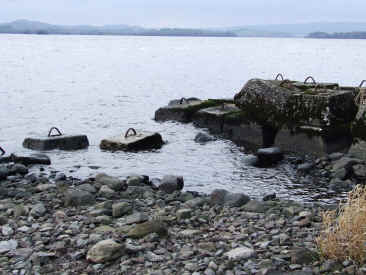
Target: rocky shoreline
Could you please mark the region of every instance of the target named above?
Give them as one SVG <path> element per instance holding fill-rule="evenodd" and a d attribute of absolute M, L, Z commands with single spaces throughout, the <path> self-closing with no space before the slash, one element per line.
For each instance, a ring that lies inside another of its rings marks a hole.
<path fill-rule="evenodd" d="M 314 241 L 321 228 L 321 211 L 338 206 L 318 203 L 307 204 L 277 199 L 275 193 L 255 201 L 244 194 L 233 194 L 224 190 L 216 190 L 210 194 L 200 194 L 183 190 L 184 178 L 175 176 L 167 176 L 159 180 L 139 175 L 121 179 L 102 174 L 83 180 L 67 177 L 62 173 L 45 174 L 42 167 L 29 169 L 22 164 L 8 163 L 0 166 L 0 262 L 1 274 L 193 274 L 226 274 L 366 274 L 366 266 L 358 266 L 350 261 L 338 262 L 320 258 Z M 297 164 L 299 179 L 322 178 L 325 190 L 336 192 L 350 190 L 355 184 L 363 182 L 366 176 L 365 162 L 339 153 L 311 161 Z"/>

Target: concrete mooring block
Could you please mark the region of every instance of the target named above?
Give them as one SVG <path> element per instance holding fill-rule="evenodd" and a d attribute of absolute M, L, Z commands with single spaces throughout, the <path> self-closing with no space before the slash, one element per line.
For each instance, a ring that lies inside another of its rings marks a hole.
<path fill-rule="evenodd" d="M 105 139 L 101 141 L 100 146 L 101 150 L 116 151 L 120 150 L 125 151 L 135 151 L 146 150 L 157 149 L 161 148 L 164 143 L 162 136 L 158 133 L 150 132 L 146 131 L 138 132 L 134 129 L 130 127 L 124 135 L 117 136 Z"/>
<path fill-rule="evenodd" d="M 23 142 L 23 147 L 34 150 L 44 151 L 57 149 L 62 150 L 75 150 L 84 149 L 88 147 L 89 143 L 88 139 L 86 135 L 66 135 L 62 134 L 60 130 L 56 127 L 52 127 L 49 132 L 48 137 L 38 137 L 34 138 L 32 137 L 26 138 Z M 57 132 L 56 134 L 52 134 L 53 130 Z"/>

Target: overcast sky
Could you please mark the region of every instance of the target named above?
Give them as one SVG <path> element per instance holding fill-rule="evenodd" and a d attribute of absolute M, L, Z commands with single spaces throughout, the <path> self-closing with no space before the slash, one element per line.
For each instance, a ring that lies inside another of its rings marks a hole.
<path fill-rule="evenodd" d="M 54 0 L 0 0 L 0 22 L 6 22 L 18 19 L 25 19 L 34 20 L 57 24 L 66 24 L 70 25 L 83 24 L 103 25 L 108 24 L 118 24 L 139 25 L 149 27 L 208 27 L 235 26 L 257 24 L 270 24 L 316 22 L 322 21 L 333 22 L 365 22 L 366 0 L 360 0 L 179 0 Z"/>

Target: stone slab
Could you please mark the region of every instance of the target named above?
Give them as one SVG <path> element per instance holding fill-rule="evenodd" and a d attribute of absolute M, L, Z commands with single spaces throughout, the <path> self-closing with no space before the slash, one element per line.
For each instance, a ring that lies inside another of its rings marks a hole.
<path fill-rule="evenodd" d="M 62 150 L 75 150 L 84 149 L 88 147 L 89 143 L 88 139 L 86 135 L 63 135 L 61 136 L 57 136 L 34 138 L 33 137 L 27 138 L 23 141 L 23 147 L 33 150 L 45 151 L 57 149 Z"/>
<path fill-rule="evenodd" d="M 143 131 L 127 137 L 123 135 L 113 137 L 102 140 L 99 147 L 103 150 L 114 151 L 122 150 L 120 151 L 137 151 L 144 150 L 157 149 L 161 148 L 164 143 L 160 134 L 151 132 Z"/>
<path fill-rule="evenodd" d="M 189 108 L 200 104 L 204 101 L 194 98 L 193 99 L 189 98 L 190 99 L 182 100 L 173 100 L 166 106 L 158 109 L 155 113 L 155 120 L 158 121 L 171 121 L 186 122 L 190 122 L 191 119 L 190 116 Z"/>

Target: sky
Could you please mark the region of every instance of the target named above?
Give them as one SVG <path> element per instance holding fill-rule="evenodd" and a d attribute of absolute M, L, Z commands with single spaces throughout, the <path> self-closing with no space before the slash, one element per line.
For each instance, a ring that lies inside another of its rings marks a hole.
<path fill-rule="evenodd" d="M 34 20 L 54 24 L 74 25 L 81 24 L 99 25 L 114 24 L 121 24 L 136 25 L 148 27 L 221 27 L 266 24 L 278 24 L 320 22 L 365 22 L 366 0 L 360 0 L 226 0 L 101 0 L 0 0 L 0 22 L 7 22 L 22 19 Z"/>

